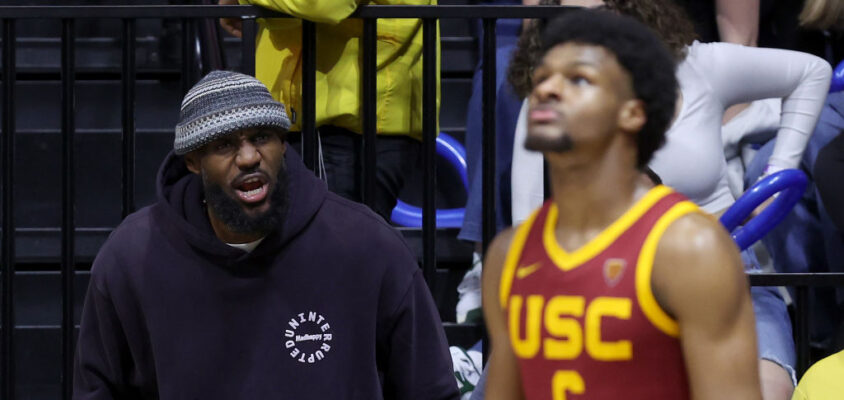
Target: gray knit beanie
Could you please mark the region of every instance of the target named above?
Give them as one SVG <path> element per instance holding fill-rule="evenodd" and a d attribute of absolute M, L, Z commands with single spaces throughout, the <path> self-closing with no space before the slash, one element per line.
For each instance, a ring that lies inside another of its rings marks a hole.
<path fill-rule="evenodd" d="M 181 105 L 180 120 L 175 129 L 174 149 L 176 154 L 182 155 L 197 149 L 220 137 L 238 130 L 255 127 L 275 127 L 285 131 L 290 128 L 290 121 L 282 104 L 273 99 L 265 85 L 252 76 L 230 71 L 212 71 L 191 88 L 184 98 Z"/>

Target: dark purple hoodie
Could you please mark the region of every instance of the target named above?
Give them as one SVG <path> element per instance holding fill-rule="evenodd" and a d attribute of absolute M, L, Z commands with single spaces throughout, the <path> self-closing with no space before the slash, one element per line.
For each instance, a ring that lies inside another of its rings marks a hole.
<path fill-rule="evenodd" d="M 290 181 L 290 207 L 282 225 L 250 253 L 226 245 L 215 236 L 202 205 L 202 180 L 187 170 L 181 157 L 169 155 L 158 177 L 158 202 L 127 217 L 106 241 L 95 260 L 82 317 L 74 371 L 74 399 L 459 399 L 447 344 L 435 306 L 411 251 L 397 232 L 367 208 L 328 192 L 325 185 L 304 167 L 298 155 L 288 149 L 286 163 Z"/>

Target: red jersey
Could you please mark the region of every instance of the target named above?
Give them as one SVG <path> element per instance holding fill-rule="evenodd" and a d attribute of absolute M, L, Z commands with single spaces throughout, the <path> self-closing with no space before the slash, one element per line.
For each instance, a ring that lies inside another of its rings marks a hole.
<path fill-rule="evenodd" d="M 500 285 L 500 302 L 506 314 L 510 342 L 518 361 L 525 398 L 529 400 L 622 399 L 689 399 L 689 388 L 679 337 L 679 326 L 658 304 L 651 290 L 651 273 L 657 246 L 665 229 L 680 216 L 700 210 L 681 195 L 664 186 L 658 186 L 651 190 L 622 216 L 587 244 L 571 253 L 561 248 L 554 235 L 558 208 L 549 200 L 517 229 L 506 259 Z"/>

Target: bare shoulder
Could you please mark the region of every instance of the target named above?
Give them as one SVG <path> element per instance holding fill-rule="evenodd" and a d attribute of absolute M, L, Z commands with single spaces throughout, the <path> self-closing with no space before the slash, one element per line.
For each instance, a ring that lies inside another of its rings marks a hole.
<path fill-rule="evenodd" d="M 499 284 L 507 255 L 516 232 L 516 228 L 510 227 L 498 234 L 494 239 L 487 250 L 484 260 L 483 281 L 484 288 L 494 289 L 494 293 L 497 293 Z"/>
<path fill-rule="evenodd" d="M 699 212 L 691 212 L 678 218 L 669 225 L 660 239 L 657 255 L 658 259 L 681 259 L 686 262 L 693 262 L 697 259 L 723 255 L 738 254 L 737 247 L 719 221 L 710 215 Z"/>
<path fill-rule="evenodd" d="M 747 285 L 738 248 L 720 223 L 712 216 L 693 211 L 678 218 L 667 227 L 659 242 L 654 260 L 653 273 L 651 277 L 654 293 L 667 311 L 680 318 L 684 309 L 695 309 L 699 306 L 715 304 L 711 302 L 723 302 L 722 306 L 729 307 L 731 303 L 743 297 L 741 292 L 746 291 Z"/>
<path fill-rule="evenodd" d="M 502 278 L 513 241 L 518 240 L 516 232 L 520 228 L 510 228 L 498 234 L 488 248 L 484 262 L 482 298 L 484 318 L 491 344 L 491 352 L 488 362 L 486 392 L 486 399 L 523 399 L 517 359 L 512 349 L 509 337 L 505 313 L 505 309 L 500 296 L 500 289 Z"/>

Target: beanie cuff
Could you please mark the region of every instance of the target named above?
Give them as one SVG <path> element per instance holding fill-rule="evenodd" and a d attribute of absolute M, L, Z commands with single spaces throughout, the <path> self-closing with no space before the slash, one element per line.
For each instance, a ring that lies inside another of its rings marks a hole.
<path fill-rule="evenodd" d="M 290 128 L 290 123 L 283 105 L 279 103 L 264 103 L 266 104 L 253 105 L 228 109 L 211 114 L 205 115 L 192 121 L 177 125 L 175 131 L 174 150 L 176 154 L 182 155 L 198 149 L 215 140 L 230 133 L 248 128 L 261 127 L 274 127 L 286 132 Z"/>

